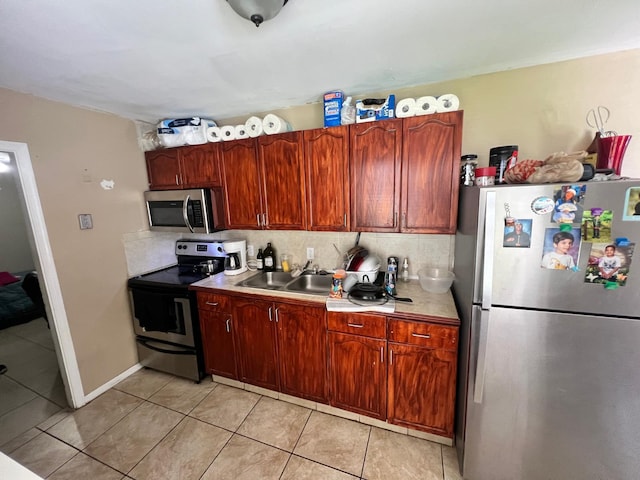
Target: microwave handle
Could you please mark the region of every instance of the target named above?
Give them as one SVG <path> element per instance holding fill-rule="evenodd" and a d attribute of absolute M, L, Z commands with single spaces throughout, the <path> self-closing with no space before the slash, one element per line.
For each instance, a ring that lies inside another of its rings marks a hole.
<path fill-rule="evenodd" d="M 191 233 L 195 233 L 193 228 L 190 224 L 188 218 L 188 204 L 190 200 L 190 195 L 187 195 L 183 203 L 183 219 L 185 223 L 185 224 L 189 229 Z"/>

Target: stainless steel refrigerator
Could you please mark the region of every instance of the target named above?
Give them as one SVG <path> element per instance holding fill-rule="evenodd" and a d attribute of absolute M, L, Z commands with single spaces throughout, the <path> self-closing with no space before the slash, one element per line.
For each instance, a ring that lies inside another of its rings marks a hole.
<path fill-rule="evenodd" d="M 461 319 L 460 348 L 455 441 L 463 477 L 468 480 L 628 480 L 640 478 L 640 257 L 632 254 L 640 237 L 640 190 L 640 181 L 618 181 L 544 185 L 501 185 L 485 187 L 461 187 L 458 229 L 455 242 L 454 295 Z M 542 261 L 546 254 L 562 244 L 571 243 L 571 251 L 558 254 L 573 256 L 572 260 L 553 269 Z M 602 257 L 608 256 L 606 245 L 614 245 L 617 269 L 612 276 L 599 270 Z M 516 222 L 522 236 L 520 244 L 514 240 Z M 571 233 L 573 242 L 566 242 L 567 234 L 553 236 L 559 232 Z"/>

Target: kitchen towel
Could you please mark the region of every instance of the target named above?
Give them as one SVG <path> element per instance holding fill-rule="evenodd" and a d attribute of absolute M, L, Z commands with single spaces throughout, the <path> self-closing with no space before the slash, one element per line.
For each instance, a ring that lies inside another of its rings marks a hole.
<path fill-rule="evenodd" d="M 457 96 L 453 94 L 446 94 L 438 97 L 437 102 L 437 112 L 446 112 L 457 111 L 460 105 L 459 100 Z"/>
<path fill-rule="evenodd" d="M 221 130 L 219 127 L 209 127 L 207 130 L 207 138 L 208 142 L 210 142 L 214 143 L 222 141 Z"/>
<path fill-rule="evenodd" d="M 250 138 L 255 138 L 263 134 L 263 121 L 258 117 L 252 116 L 245 122 L 246 132 Z"/>
<path fill-rule="evenodd" d="M 406 118 L 414 116 L 416 113 L 416 100 L 413 98 L 407 98 L 400 100 L 397 104 L 395 112 L 397 118 Z"/>
<path fill-rule="evenodd" d="M 224 141 L 236 140 L 236 135 L 235 126 L 225 126 L 221 127 L 221 136 L 223 140 Z"/>
<path fill-rule="evenodd" d="M 436 113 L 438 105 L 437 99 L 433 96 L 423 96 L 416 99 L 416 104 L 415 115 L 424 115 Z"/>
<path fill-rule="evenodd" d="M 287 132 L 292 130 L 290 124 L 283 119 L 273 114 L 267 114 L 264 118 L 262 123 L 264 132 L 269 135 Z"/>
<path fill-rule="evenodd" d="M 246 126 L 244 124 L 240 124 L 235 127 L 235 138 L 238 139 L 244 139 L 249 138 L 249 136 L 246 130 Z"/>

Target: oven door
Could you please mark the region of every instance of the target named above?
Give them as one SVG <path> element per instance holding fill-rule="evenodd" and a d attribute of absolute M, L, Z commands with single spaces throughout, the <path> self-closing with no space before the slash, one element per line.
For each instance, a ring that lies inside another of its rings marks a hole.
<path fill-rule="evenodd" d="M 131 287 L 129 291 L 134 317 L 134 330 L 136 334 L 144 337 L 195 348 L 195 342 L 193 324 L 194 317 L 196 313 L 192 312 L 190 295 L 187 291 L 181 292 L 173 292 L 163 289 Z"/>

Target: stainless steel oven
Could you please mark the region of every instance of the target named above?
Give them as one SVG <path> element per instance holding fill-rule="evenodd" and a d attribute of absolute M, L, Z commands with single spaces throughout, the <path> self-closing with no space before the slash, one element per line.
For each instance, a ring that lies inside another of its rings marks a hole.
<path fill-rule="evenodd" d="M 140 363 L 146 367 L 192 379 L 198 382 L 205 376 L 203 353 L 197 308 L 196 294 L 188 289 L 189 285 L 211 274 L 223 272 L 225 255 L 220 241 L 179 240 L 176 244 L 177 265 L 129 279 L 128 284 L 133 316 L 133 323 Z"/>

